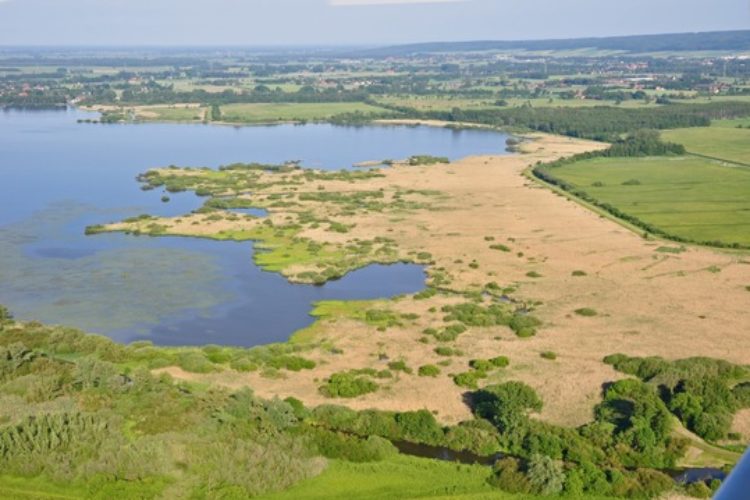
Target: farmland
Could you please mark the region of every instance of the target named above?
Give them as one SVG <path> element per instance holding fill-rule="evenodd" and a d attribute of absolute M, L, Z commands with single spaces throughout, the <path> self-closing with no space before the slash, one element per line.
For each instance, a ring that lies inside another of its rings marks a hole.
<path fill-rule="evenodd" d="M 351 102 L 353 103 L 306 103 L 302 104 L 270 103 L 232 104 L 221 106 L 222 121 L 237 123 L 265 123 L 295 121 L 312 121 L 329 119 L 337 115 L 348 113 L 376 114 L 383 113 L 384 109 L 362 103 Z"/>
<path fill-rule="evenodd" d="M 595 198 L 679 237 L 698 242 L 718 241 L 730 244 L 750 245 L 750 200 L 747 195 L 750 191 L 750 169 L 728 167 L 718 162 L 696 157 L 662 157 L 656 158 L 598 159 L 580 162 L 556 169 L 554 175 L 588 193 Z M 725 130 L 717 129 L 722 134 Z M 675 139 L 673 135 L 666 136 Z"/>
<path fill-rule="evenodd" d="M 725 123 L 721 121 L 714 122 L 711 127 L 705 127 L 690 129 L 681 129 L 666 131 L 663 134 L 664 139 L 673 142 L 683 144 L 688 152 L 723 160 L 740 163 L 750 166 L 750 128 L 738 128 L 737 126 L 750 122 L 741 119 Z"/>

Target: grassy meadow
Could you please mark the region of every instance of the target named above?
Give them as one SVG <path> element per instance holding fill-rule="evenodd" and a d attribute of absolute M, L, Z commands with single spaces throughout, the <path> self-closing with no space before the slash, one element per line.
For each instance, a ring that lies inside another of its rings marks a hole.
<path fill-rule="evenodd" d="M 526 497 L 502 492 L 487 484 L 488 468 L 484 466 L 470 466 L 404 456 L 397 456 L 384 461 L 373 463 L 355 463 L 340 461 L 331 461 L 327 469 L 319 476 L 302 482 L 286 491 L 264 497 L 270 500 L 299 499 L 348 499 L 352 498 L 373 499 L 420 498 L 482 498 L 503 500 L 520 499 Z"/>
<path fill-rule="evenodd" d="M 609 158 L 584 161 L 558 169 L 554 172 L 555 176 L 584 190 L 596 198 L 674 235 L 696 241 L 717 241 L 750 245 L 750 200 L 747 195 L 750 191 L 750 169 L 728 167 L 710 160 L 695 157 L 659 158 Z"/>
<path fill-rule="evenodd" d="M 537 98 L 513 98 L 503 99 L 505 106 L 497 106 L 495 102 L 501 99 L 483 98 L 469 98 L 438 96 L 403 96 L 389 95 L 377 99 L 377 102 L 387 105 L 412 108 L 422 112 L 437 111 L 449 111 L 454 108 L 467 109 L 501 109 L 509 107 L 518 107 L 529 105 L 535 108 L 543 108 L 556 107 L 573 108 L 607 106 L 613 106 L 615 101 L 608 101 L 588 99 L 565 99 L 545 97 Z M 619 104 L 620 107 L 634 108 L 659 106 L 653 103 L 649 104 L 641 100 L 627 100 Z"/>
<path fill-rule="evenodd" d="M 243 103 L 221 106 L 222 120 L 229 122 L 254 123 L 265 123 L 281 121 L 303 121 L 324 120 L 342 114 L 359 112 L 365 114 L 383 113 L 384 109 L 359 102 L 338 102 L 336 103 L 304 103 L 300 104 L 288 103 Z"/>
<path fill-rule="evenodd" d="M 734 162 L 750 165 L 750 128 L 737 128 L 738 125 L 750 125 L 750 120 L 746 119 L 735 120 L 718 121 L 711 127 L 694 128 L 670 130 L 663 132 L 662 136 L 664 140 L 684 145 L 688 152 Z"/>
<path fill-rule="evenodd" d="M 190 122 L 203 120 L 207 109 L 193 105 L 177 104 L 179 105 L 151 106 L 143 106 L 135 108 L 135 114 L 138 119 L 153 121 L 171 121 Z"/>

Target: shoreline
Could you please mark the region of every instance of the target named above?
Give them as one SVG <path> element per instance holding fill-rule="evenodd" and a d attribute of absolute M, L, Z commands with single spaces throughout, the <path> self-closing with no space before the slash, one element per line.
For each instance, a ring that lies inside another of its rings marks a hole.
<path fill-rule="evenodd" d="M 499 344 L 481 328 L 462 334 L 455 344 L 470 358 L 477 355 L 507 354 L 512 361 L 507 376 L 523 381 L 540 391 L 547 405 L 541 419 L 571 426 L 585 423 L 602 383 L 623 377 L 600 361 L 614 349 L 634 355 L 659 355 L 671 358 L 704 355 L 742 363 L 741 354 L 707 341 L 708 323 L 694 323 L 687 311 L 666 316 L 658 313 L 665 308 L 694 309 L 698 295 L 705 302 L 704 287 L 721 288 L 723 300 L 702 305 L 699 309 L 711 308 L 713 316 L 736 324 L 726 326 L 731 331 L 741 331 L 742 316 L 733 312 L 747 292 L 739 286 L 750 278 L 746 268 L 713 249 L 691 248 L 677 256 L 653 253 L 659 242 L 650 241 L 531 181 L 522 172 L 537 161 L 586 148 L 605 145 L 537 134 L 522 146 L 525 154 L 469 157 L 446 165 L 384 169 L 385 177 L 367 180 L 356 189 L 369 192 L 391 185 L 447 192 L 444 210 L 416 210 L 395 227 L 387 215 L 363 214 L 344 221 L 356 225 L 349 235 L 339 235 L 318 229 L 301 233 L 317 241 L 345 241 L 395 228 L 391 236 L 404 254 L 419 249 L 431 253 L 430 276 L 442 267 L 452 282 L 447 286 L 462 293 L 480 289 L 477 284 L 499 279 L 503 285 L 517 284 L 513 296 L 528 304 L 535 304 L 544 325 L 537 336 L 524 340 L 498 330 Z M 342 316 L 317 320 L 310 329 L 296 332 L 289 341 L 326 341 L 347 353 L 346 359 L 315 349 L 321 368 L 314 373 L 319 380 L 337 371 L 365 366 L 377 368 L 377 342 L 386 342 L 388 355 L 403 358 L 412 366 L 431 361 L 433 343 L 419 344 L 413 333 L 440 323 L 443 317 L 428 310 L 461 301 L 460 296 L 439 295 L 421 302 L 410 299 L 380 301 L 376 307 L 419 316 L 416 326 L 393 327 L 382 333 L 358 319 Z M 398 410 L 426 406 L 438 411 L 441 419 L 452 421 L 462 418 L 466 411 L 451 394 L 461 392 L 451 379 L 413 380 L 409 377 L 397 381 L 392 390 L 403 396 L 396 400 L 378 392 L 346 403 L 348 407 Z M 288 375 L 287 380 L 275 381 L 252 374 L 238 374 L 231 383 L 259 387 L 264 396 L 294 396 L 310 404 L 324 404 L 307 376 Z M 592 320 L 570 316 L 570 311 L 586 306 L 603 312 Z M 489 250 L 488 234 L 512 249 L 509 253 Z M 328 184 L 324 192 L 353 192 L 349 183 Z M 718 276 L 698 272 L 713 265 L 734 269 Z M 537 353 L 549 351 L 559 353 L 556 363 L 545 362 Z M 428 395 L 440 390 L 448 399 L 435 404 Z M 570 278 L 572 269 L 587 270 L 583 278 Z M 589 251 L 582 254 L 580 240 L 591 242 Z M 473 257 L 480 264 L 475 270 L 467 265 Z M 680 287 L 673 287 L 673 279 L 680 279 Z M 531 270 L 542 277 L 528 278 Z M 575 226 L 575 233 L 560 229 Z M 288 212 L 278 213 L 281 221 Z M 680 343 L 672 342 L 680 334 Z"/>

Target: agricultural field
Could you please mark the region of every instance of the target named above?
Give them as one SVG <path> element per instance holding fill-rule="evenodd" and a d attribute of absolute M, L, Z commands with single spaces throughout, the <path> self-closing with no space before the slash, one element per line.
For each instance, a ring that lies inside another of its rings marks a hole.
<path fill-rule="evenodd" d="M 337 115 L 348 113 L 376 114 L 383 113 L 384 109 L 363 103 L 352 102 L 350 103 L 305 103 L 301 104 L 283 103 L 264 103 L 232 104 L 221 106 L 222 121 L 245 123 L 262 123 L 292 121 L 312 121 L 329 119 Z"/>
<path fill-rule="evenodd" d="M 583 161 L 555 169 L 553 175 L 585 191 L 595 198 L 679 237 L 698 242 L 718 241 L 729 244 L 750 245 L 750 199 L 747 195 L 750 191 L 750 169 L 742 167 L 731 167 L 718 162 L 696 157 L 662 157 L 658 158 L 612 158 Z M 717 128 L 720 137 L 726 130 Z M 673 135 L 666 135 L 672 140 L 677 138 Z"/>
<path fill-rule="evenodd" d="M 435 96 L 386 96 L 375 100 L 386 105 L 411 108 L 420 111 L 450 111 L 456 107 L 463 110 L 482 109 L 502 109 L 506 107 L 514 107 L 529 106 L 537 108 L 552 108 L 556 107 L 571 108 L 607 106 L 615 106 L 615 101 L 587 99 L 533 98 L 483 99 L 477 99 L 455 98 Z M 628 108 L 657 107 L 655 103 L 649 103 L 639 100 L 627 100 L 622 102 L 618 106 Z"/>
<path fill-rule="evenodd" d="M 494 101 L 486 99 L 475 99 L 457 98 L 434 96 L 384 96 L 376 99 L 380 103 L 391 106 L 406 107 L 415 109 L 421 111 L 449 111 L 454 108 L 468 109 L 483 108 L 491 108 L 495 106 Z"/>
<path fill-rule="evenodd" d="M 136 119 L 140 120 L 155 121 L 179 121 L 183 122 L 200 121 L 206 119 L 206 108 L 195 104 L 178 104 L 167 106 L 143 106 L 134 108 L 133 111 Z"/>
<path fill-rule="evenodd" d="M 743 164 L 750 167 L 750 128 L 738 128 L 738 126 L 750 124 L 750 120 L 746 119 L 715 121 L 711 127 L 706 127 L 671 130 L 662 133 L 664 140 L 684 145 L 688 152 L 719 159 Z"/>

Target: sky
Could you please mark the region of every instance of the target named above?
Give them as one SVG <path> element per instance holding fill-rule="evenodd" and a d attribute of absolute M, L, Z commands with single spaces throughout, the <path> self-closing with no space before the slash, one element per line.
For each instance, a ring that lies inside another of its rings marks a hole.
<path fill-rule="evenodd" d="M 538 39 L 744 29 L 750 29 L 750 0 L 0 0 L 0 45 L 239 45 L 243 46 L 358 45 L 386 45 L 429 41 Z"/>

